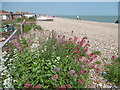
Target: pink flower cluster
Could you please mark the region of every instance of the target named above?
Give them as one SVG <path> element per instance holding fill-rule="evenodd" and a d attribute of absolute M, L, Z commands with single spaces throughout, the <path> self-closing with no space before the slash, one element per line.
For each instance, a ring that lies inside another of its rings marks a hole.
<path fill-rule="evenodd" d="M 34 86 L 36 87 L 31 86 L 33 85 L 29 83 L 26 83 L 24 87 L 27 88 L 41 88 L 41 86 L 39 85 Z"/>
<path fill-rule="evenodd" d="M 74 70 L 70 70 L 69 73 L 70 74 L 72 74 L 76 72 Z"/>
<path fill-rule="evenodd" d="M 58 79 L 58 76 L 56 75 L 53 76 L 55 77 L 51 79 L 54 80 Z"/>

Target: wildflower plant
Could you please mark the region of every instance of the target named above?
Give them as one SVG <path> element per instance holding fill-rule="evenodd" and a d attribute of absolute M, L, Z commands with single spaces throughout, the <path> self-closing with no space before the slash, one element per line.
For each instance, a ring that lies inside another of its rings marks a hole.
<path fill-rule="evenodd" d="M 7 72 L 4 76 L 3 74 L 3 84 L 6 77 L 9 72 L 10 77 L 12 77 L 12 84 L 14 87 L 15 88 L 81 88 L 88 87 L 89 84 L 90 86 L 90 78 L 88 77 L 89 75 L 90 69 L 93 69 L 93 62 L 97 57 L 98 56 L 93 53 L 88 53 L 90 44 L 86 37 L 84 37 L 80 40 L 77 39 L 79 38 L 75 36 L 71 38 L 66 38 L 66 36 L 65 35 L 61 36 L 62 35 L 57 35 L 53 32 L 52 32 L 47 39 L 39 45 L 35 51 L 31 51 L 29 47 L 28 41 L 22 37 L 21 36 L 17 43 L 12 42 L 11 47 L 12 52 L 8 52 L 11 54 L 8 56 L 6 54 L 5 58 L 9 58 L 4 62 L 4 64 L 7 68 L 8 73 Z M 12 59 L 12 61 L 9 60 Z M 4 72 L 4 71 L 5 70 L 1 71 Z"/>

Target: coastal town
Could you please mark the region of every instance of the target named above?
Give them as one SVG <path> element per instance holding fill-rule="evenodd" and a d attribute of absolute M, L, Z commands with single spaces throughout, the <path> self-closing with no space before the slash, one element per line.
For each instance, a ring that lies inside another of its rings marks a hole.
<path fill-rule="evenodd" d="M 2 58 L 1 60 L 3 68 L 4 66 L 1 77 L 2 81 L 1 83 L 1 87 L 6 88 L 119 88 L 120 83 L 117 79 L 119 79 L 117 72 L 119 67 L 115 67 L 118 63 L 116 65 L 115 61 L 119 60 L 118 55 L 120 55 L 118 51 L 118 24 L 113 23 L 109 23 L 89 21 L 83 20 L 73 19 L 69 19 L 65 18 L 46 15 L 35 13 L 20 11 L 12 12 L 1 10 L 0 13 L 0 17 L 2 21 L 0 34 L 0 42 L 1 50 L 0 55 Z M 117 69 L 116 71 L 117 75 L 114 72 L 114 76 L 118 78 L 113 80 L 114 77 L 110 77 L 111 74 L 107 68 L 115 64 L 113 68 Z"/>

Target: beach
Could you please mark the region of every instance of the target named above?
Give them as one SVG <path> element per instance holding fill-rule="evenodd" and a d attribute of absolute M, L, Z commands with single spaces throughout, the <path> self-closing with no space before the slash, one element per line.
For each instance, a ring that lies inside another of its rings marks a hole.
<path fill-rule="evenodd" d="M 105 23 L 89 21 L 77 20 L 62 18 L 54 18 L 54 21 L 37 21 L 36 23 L 37 25 L 41 25 L 41 26 L 44 30 L 48 30 L 50 31 L 55 30 L 57 33 L 62 34 L 68 34 L 66 35 L 71 36 L 71 32 L 73 31 L 75 36 L 78 36 L 79 38 L 85 36 L 87 36 L 90 41 L 90 42 L 92 46 L 90 47 L 95 47 L 94 49 L 101 51 L 104 57 L 110 58 L 111 55 L 117 55 L 118 49 L 118 24 L 110 23 Z"/>
<path fill-rule="evenodd" d="M 106 88 L 111 88 L 112 84 L 111 83 L 107 83 L 105 79 L 102 77 L 101 76 L 102 72 L 106 71 L 104 69 L 104 68 L 106 65 L 107 64 L 111 64 L 112 62 L 111 57 L 114 56 L 116 57 L 118 54 L 118 24 L 110 23 L 105 23 L 89 21 L 77 20 L 61 18 L 54 18 L 54 21 L 36 21 L 36 24 L 41 26 L 44 30 L 51 31 L 53 30 L 57 32 L 57 34 L 64 35 L 68 36 L 66 37 L 76 36 L 80 39 L 85 36 L 88 37 L 89 42 L 90 40 L 90 45 L 91 45 L 89 50 L 92 51 L 100 51 L 101 53 L 101 55 L 97 57 L 96 61 L 100 61 L 101 63 L 101 64 L 96 66 L 101 69 L 99 73 L 95 73 L 94 71 L 91 71 L 90 77 L 94 84 L 91 88 L 99 88 L 97 87 Z M 70 33 L 73 32 L 73 34 Z"/>

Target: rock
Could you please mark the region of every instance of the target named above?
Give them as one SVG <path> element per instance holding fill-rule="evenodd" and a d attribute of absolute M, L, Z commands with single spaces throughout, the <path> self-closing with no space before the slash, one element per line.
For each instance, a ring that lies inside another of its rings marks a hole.
<path fill-rule="evenodd" d="M 102 76 L 107 76 L 107 72 L 102 72 Z"/>

